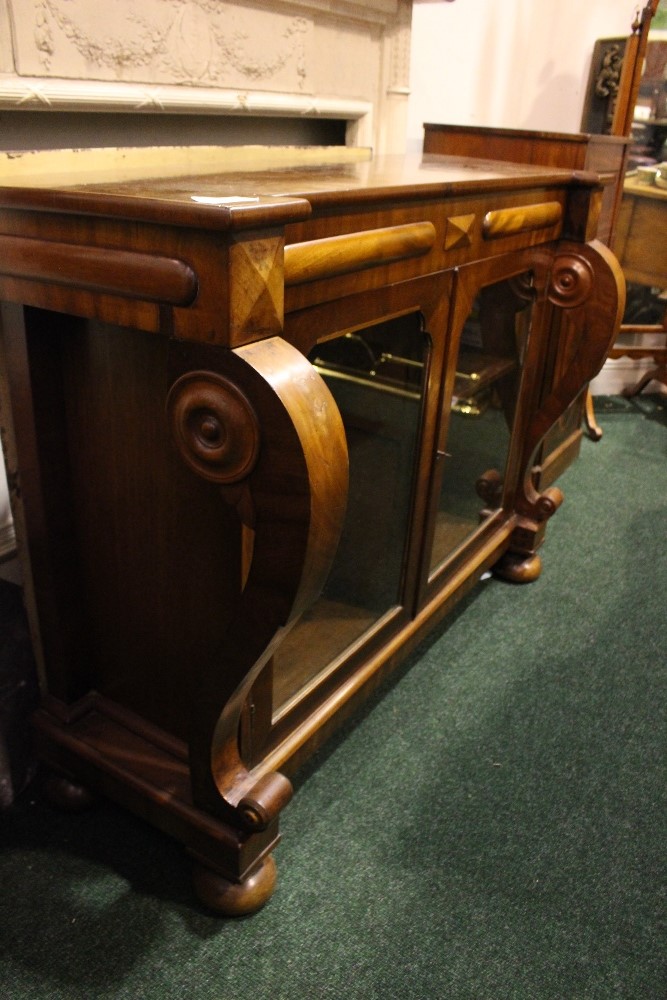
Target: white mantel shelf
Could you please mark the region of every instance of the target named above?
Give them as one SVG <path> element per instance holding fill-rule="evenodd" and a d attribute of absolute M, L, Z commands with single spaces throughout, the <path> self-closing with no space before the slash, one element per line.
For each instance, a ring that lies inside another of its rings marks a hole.
<path fill-rule="evenodd" d="M 298 115 L 355 120 L 371 113 L 372 103 L 367 101 L 321 96 L 253 90 L 244 91 L 197 87 L 36 78 L 25 78 L 0 75 L 0 110 L 103 111 L 133 113 L 172 113 L 278 115 Z"/>

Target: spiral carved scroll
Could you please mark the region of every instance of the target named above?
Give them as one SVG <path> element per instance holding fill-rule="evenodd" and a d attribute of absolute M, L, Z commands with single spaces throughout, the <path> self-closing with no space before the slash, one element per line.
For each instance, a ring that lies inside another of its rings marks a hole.
<path fill-rule="evenodd" d="M 206 371 L 194 371 L 184 375 L 173 384 L 167 399 L 167 414 L 172 433 L 182 458 L 201 477 L 219 484 L 232 484 L 241 481 L 253 470 L 258 455 L 260 442 L 259 421 L 250 403 L 237 386 L 221 375 Z"/>
<path fill-rule="evenodd" d="M 538 496 L 534 504 L 534 513 L 538 521 L 544 521 L 549 519 L 558 509 L 563 501 L 563 494 L 558 487 L 550 487 Z"/>
<path fill-rule="evenodd" d="M 548 295 L 551 302 L 562 308 L 574 308 L 583 304 L 591 295 L 594 283 L 593 271 L 588 261 L 582 257 L 572 254 L 564 254 L 557 258 L 552 272 Z"/>

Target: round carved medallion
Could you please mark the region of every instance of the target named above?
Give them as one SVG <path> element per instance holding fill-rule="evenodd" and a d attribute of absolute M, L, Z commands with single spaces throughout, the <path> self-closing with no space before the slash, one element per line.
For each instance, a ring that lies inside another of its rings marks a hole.
<path fill-rule="evenodd" d="M 593 286 L 593 274 L 590 264 L 582 257 L 570 254 L 557 257 L 552 273 L 549 291 L 549 300 L 558 306 L 565 308 L 573 308 L 582 304 L 590 296 Z"/>
<path fill-rule="evenodd" d="M 208 480 L 223 484 L 239 482 L 251 472 L 257 459 L 260 440 L 259 421 L 250 403 L 238 387 L 224 377 L 212 372 L 196 371 L 188 373 L 177 380 L 172 387 L 167 398 L 167 413 L 172 433 L 183 459 L 197 473 Z"/>

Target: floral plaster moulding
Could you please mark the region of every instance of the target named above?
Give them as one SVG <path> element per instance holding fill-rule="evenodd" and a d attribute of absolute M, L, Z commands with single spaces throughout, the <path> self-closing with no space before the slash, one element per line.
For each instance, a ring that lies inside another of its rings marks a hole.
<path fill-rule="evenodd" d="M 142 0 L 141 6 L 130 0 L 106 0 L 104 18 L 100 18 L 98 0 L 88 0 L 75 4 L 62 0 L 9 0 L 14 31 L 16 69 L 20 76 L 70 79 L 195 85 L 229 87 L 253 85 L 288 91 L 305 89 L 313 54 L 313 22 L 307 18 L 272 10 L 257 10 L 209 0 Z"/>

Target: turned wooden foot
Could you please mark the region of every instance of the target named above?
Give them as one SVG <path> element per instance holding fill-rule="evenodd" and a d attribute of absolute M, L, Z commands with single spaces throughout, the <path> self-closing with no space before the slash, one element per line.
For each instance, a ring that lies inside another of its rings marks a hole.
<path fill-rule="evenodd" d="M 493 567 L 493 574 L 514 583 L 527 583 L 535 581 L 540 575 L 542 567 L 542 562 L 539 554 L 524 555 L 508 552 Z"/>
<path fill-rule="evenodd" d="M 193 866 L 193 881 L 195 892 L 199 900 L 208 908 L 222 915 L 232 917 L 249 915 L 260 909 L 270 898 L 274 891 L 276 880 L 276 866 L 273 858 L 270 854 L 255 871 L 241 883 L 232 882 L 196 861 Z"/>
<path fill-rule="evenodd" d="M 61 810 L 74 813 L 84 811 L 95 804 L 96 799 L 89 789 L 63 775 L 51 774 L 46 779 L 44 785 L 45 795 L 50 804 Z"/>

